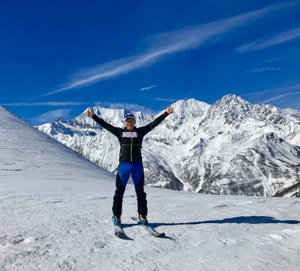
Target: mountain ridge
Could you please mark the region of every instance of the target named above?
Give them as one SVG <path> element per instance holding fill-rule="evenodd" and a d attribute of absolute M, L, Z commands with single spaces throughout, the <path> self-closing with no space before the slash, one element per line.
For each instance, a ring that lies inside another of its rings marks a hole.
<path fill-rule="evenodd" d="M 254 105 L 234 94 L 228 94 L 211 105 L 194 99 L 180 100 L 173 104 L 175 113 L 171 115 L 145 137 L 143 145 L 143 151 L 146 179 L 148 185 L 189 191 L 218 194 L 273 196 L 297 183 L 300 179 L 297 168 L 300 164 L 299 148 L 300 144 L 300 112 L 288 109 L 279 109 L 270 105 Z M 80 153 L 92 161 L 110 171 L 114 170 L 118 164 L 119 144 L 116 138 L 82 114 L 70 121 L 41 125 L 37 128 L 42 131 Z M 124 109 L 109 109 L 94 107 L 95 113 L 113 125 L 122 127 Z M 145 125 L 154 119 L 154 115 L 135 112 L 137 119 L 137 126 Z"/>

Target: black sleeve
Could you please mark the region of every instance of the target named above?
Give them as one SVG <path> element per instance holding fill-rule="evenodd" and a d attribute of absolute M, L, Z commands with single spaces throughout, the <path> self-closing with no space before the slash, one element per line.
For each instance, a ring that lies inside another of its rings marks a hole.
<path fill-rule="evenodd" d="M 118 137 L 118 139 L 120 138 L 120 134 L 119 130 L 123 130 L 122 129 L 114 126 L 108 123 L 94 114 L 92 117 L 93 119 L 94 120 L 100 125 L 107 130 L 113 134 L 117 137 Z"/>
<path fill-rule="evenodd" d="M 162 122 L 169 114 L 166 112 L 165 112 L 162 114 L 153 121 L 147 125 L 146 126 L 140 127 L 141 131 L 141 135 L 143 136 L 147 134 L 148 133 Z"/>

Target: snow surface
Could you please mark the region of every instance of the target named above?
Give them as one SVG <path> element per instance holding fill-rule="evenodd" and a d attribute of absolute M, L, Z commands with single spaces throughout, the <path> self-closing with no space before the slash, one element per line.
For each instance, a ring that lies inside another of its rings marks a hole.
<path fill-rule="evenodd" d="M 148 196 L 150 224 L 158 230 L 166 233 L 167 238 L 161 239 L 152 237 L 142 228 L 131 221 L 130 217 L 136 214 L 136 202 L 134 188 L 130 183 L 125 194 L 123 221 L 126 233 L 133 240 L 122 240 L 114 237 L 111 219 L 111 208 L 114 189 L 114 176 L 99 168 L 66 147 L 28 125 L 4 109 L 0 108 L 0 257 L 0 270 L 140 270 L 214 270 L 256 270 L 279 270 L 294 271 L 299 270 L 300 260 L 300 200 L 295 198 L 273 198 L 208 195 L 146 187 Z"/>

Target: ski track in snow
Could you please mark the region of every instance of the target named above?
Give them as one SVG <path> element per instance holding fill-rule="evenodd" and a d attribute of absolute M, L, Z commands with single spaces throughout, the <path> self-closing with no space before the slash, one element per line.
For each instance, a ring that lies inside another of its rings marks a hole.
<path fill-rule="evenodd" d="M 123 215 L 124 231 L 132 240 L 120 240 L 114 236 L 111 218 L 111 210 L 114 188 L 114 176 L 100 169 L 60 144 L 40 133 L 0 108 L 0 271 L 68 270 L 91 271 L 126 270 L 172 271 L 193 270 L 210 271 L 221 270 L 235 271 L 245 270 L 266 271 L 299 270 L 300 260 L 300 200 L 293 198 L 278 198 L 219 196 L 182 192 L 146 187 L 148 198 L 150 224 L 159 231 L 166 233 L 167 238 L 154 238 L 129 218 L 136 215 L 136 199 L 133 185 L 129 184 L 125 193 Z"/>

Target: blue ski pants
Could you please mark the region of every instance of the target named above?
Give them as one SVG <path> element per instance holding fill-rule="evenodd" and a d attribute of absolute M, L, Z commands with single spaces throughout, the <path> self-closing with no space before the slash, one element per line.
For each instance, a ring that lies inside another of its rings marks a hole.
<path fill-rule="evenodd" d="M 118 216 L 122 214 L 122 206 L 124 193 L 130 176 L 131 175 L 134 183 L 137 199 L 138 213 L 146 216 L 148 211 L 147 206 L 146 194 L 144 191 L 144 171 L 143 166 L 141 162 L 121 162 L 118 168 L 116 180 L 116 188 L 114 196 L 113 206 L 112 210 L 114 215 Z"/>

